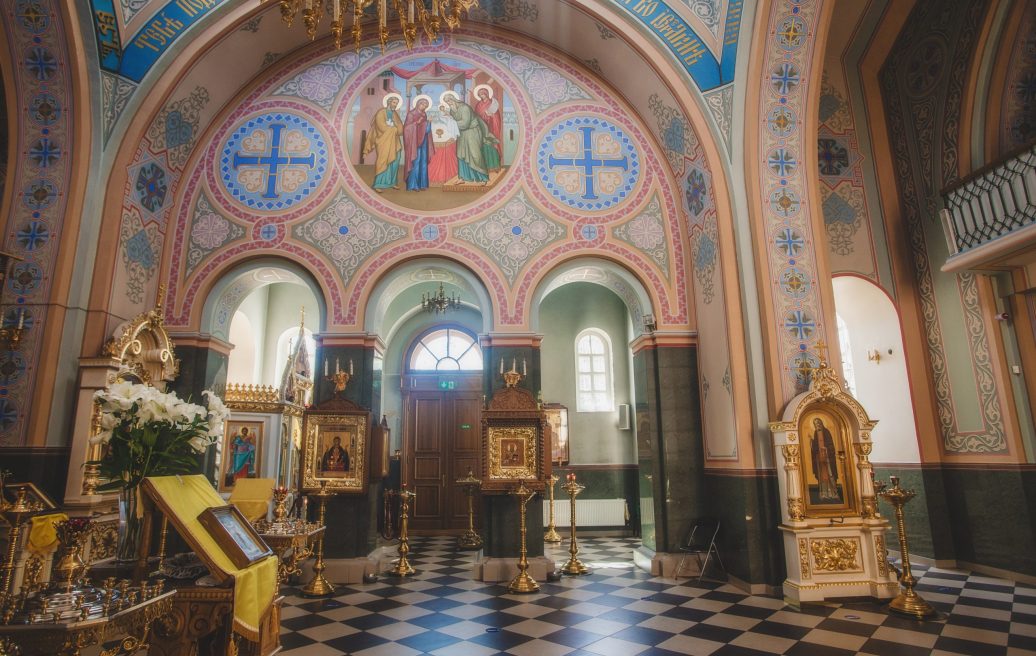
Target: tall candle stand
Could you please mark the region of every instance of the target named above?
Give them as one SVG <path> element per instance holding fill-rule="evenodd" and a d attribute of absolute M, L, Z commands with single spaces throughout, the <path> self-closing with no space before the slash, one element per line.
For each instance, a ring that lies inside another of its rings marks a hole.
<path fill-rule="evenodd" d="M 409 547 L 408 530 L 408 517 L 410 500 L 416 497 L 416 494 L 406 489 L 406 484 L 403 484 L 402 489 L 396 493 L 400 498 L 401 502 L 400 515 L 400 524 L 399 545 L 398 550 L 399 558 L 395 566 L 386 573 L 390 575 L 402 577 L 411 576 L 417 573 L 408 560 Z"/>
<path fill-rule="evenodd" d="M 569 549 L 570 557 L 561 569 L 564 574 L 575 576 L 589 574 L 590 570 L 578 558 L 579 549 L 576 534 L 577 529 L 576 518 L 576 496 L 586 487 L 577 483 L 575 473 L 568 473 L 566 484 L 562 488 L 570 495 L 570 545 Z"/>
<path fill-rule="evenodd" d="M 511 492 L 518 500 L 520 513 L 520 548 L 517 575 L 509 582 L 508 591 L 515 594 L 526 594 L 538 592 L 540 588 L 528 573 L 529 565 L 527 554 L 527 537 L 526 508 L 529 501 L 536 495 L 535 491 L 527 488 L 523 479 L 519 486 Z"/>
<path fill-rule="evenodd" d="M 890 476 L 891 487 L 887 488 L 883 482 L 877 488 L 879 496 L 894 506 L 901 553 L 902 569 L 899 581 L 903 587 L 897 597 L 890 602 L 890 610 L 899 614 L 909 616 L 919 620 L 932 619 L 937 615 L 937 611 L 915 591 L 916 579 L 912 576 L 909 556 L 908 541 L 905 529 L 903 506 L 915 496 L 915 491 L 901 488 L 898 476 Z"/>
<path fill-rule="evenodd" d="M 477 531 L 475 531 L 474 524 L 474 512 L 473 499 L 476 492 L 481 486 L 481 479 L 474 476 L 473 472 L 470 469 L 466 477 L 457 479 L 456 483 L 462 486 L 468 501 L 468 530 L 459 538 L 458 543 L 459 548 L 469 550 L 482 548 L 483 542 Z"/>
<path fill-rule="evenodd" d="M 554 500 L 555 502 L 555 484 L 561 479 L 556 475 L 552 473 L 549 479 L 549 520 L 548 529 L 543 538 L 544 542 L 549 543 L 558 543 L 562 542 L 562 538 L 556 530 Z"/>
<path fill-rule="evenodd" d="M 313 567 L 314 575 L 313 579 L 300 590 L 302 596 L 313 598 L 331 596 L 336 590 L 323 574 L 326 568 L 324 561 L 324 538 L 322 534 L 316 547 L 316 560 Z M 310 495 L 316 498 L 319 504 L 318 524 L 322 527 L 326 526 L 325 521 L 327 500 L 335 494 L 327 490 L 325 481 L 321 481 L 320 490 Z"/>
<path fill-rule="evenodd" d="M 31 503 L 27 497 L 27 490 L 23 487 L 17 490 L 14 503 L 8 503 L 0 496 L 0 514 L 10 527 L 8 538 L 8 546 L 2 568 L 3 573 L 2 584 L 0 584 L 0 594 L 8 594 L 13 596 L 14 592 L 12 586 L 16 557 L 24 523 L 32 515 L 41 510 Z"/>

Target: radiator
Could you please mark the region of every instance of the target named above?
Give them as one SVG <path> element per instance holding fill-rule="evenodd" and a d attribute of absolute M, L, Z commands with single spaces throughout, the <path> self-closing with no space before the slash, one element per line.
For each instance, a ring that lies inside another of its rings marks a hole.
<path fill-rule="evenodd" d="M 618 527 L 625 526 L 625 499 L 604 499 L 576 500 L 576 518 L 578 527 L 582 528 L 599 527 Z M 555 517 L 555 524 L 560 527 L 569 526 L 571 522 L 570 515 L 570 500 L 556 499 L 554 503 Z M 549 524 L 549 501 L 543 500 L 543 507 L 544 527 Z"/>

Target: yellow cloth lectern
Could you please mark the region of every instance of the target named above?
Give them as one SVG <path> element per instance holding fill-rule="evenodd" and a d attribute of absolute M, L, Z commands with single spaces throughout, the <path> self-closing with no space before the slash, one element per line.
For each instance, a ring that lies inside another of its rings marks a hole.
<path fill-rule="evenodd" d="M 231 577 L 234 582 L 234 631 L 250 641 L 258 642 L 260 638 L 260 622 L 269 609 L 277 592 L 277 571 L 278 559 L 274 556 L 267 557 L 245 568 L 236 568 L 197 517 L 207 508 L 227 505 L 203 475 L 181 476 L 152 477 L 144 480 L 143 489 L 208 567 L 212 576 L 222 582 Z"/>

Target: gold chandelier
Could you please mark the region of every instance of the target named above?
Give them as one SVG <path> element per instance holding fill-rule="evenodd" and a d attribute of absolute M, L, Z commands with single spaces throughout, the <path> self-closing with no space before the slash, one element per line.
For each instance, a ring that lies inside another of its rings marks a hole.
<path fill-rule="evenodd" d="M 341 48 L 345 29 L 345 16 L 352 15 L 351 33 L 357 52 L 364 37 L 362 20 L 368 7 L 376 5 L 378 24 L 378 38 L 383 52 L 389 40 L 388 20 L 390 8 L 395 10 L 399 20 L 403 38 L 408 49 L 412 48 L 418 37 L 419 31 L 423 31 L 429 43 L 437 39 L 444 25 L 452 31 L 460 25 L 462 12 L 467 12 L 478 0 L 270 0 L 279 3 L 282 19 L 290 27 L 300 10 L 309 40 L 314 40 L 320 23 L 326 15 L 331 14 L 330 30 L 337 48 Z"/>
<path fill-rule="evenodd" d="M 422 297 L 421 306 L 424 311 L 437 314 L 445 312 L 452 309 L 459 309 L 461 306 L 461 300 L 454 292 L 449 298 L 445 295 L 443 283 L 440 282 L 438 292 L 435 294 L 422 293 Z"/>

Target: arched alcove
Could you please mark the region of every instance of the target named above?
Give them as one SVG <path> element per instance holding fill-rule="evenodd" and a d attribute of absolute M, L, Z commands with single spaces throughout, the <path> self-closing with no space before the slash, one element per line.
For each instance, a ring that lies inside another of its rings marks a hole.
<path fill-rule="evenodd" d="M 228 341 L 231 320 L 243 301 L 255 291 L 269 285 L 282 283 L 296 285 L 307 289 L 316 303 L 316 313 L 307 314 L 306 323 L 318 332 L 323 330 L 326 324 L 327 306 L 323 291 L 309 272 L 294 262 L 278 258 L 260 258 L 230 268 L 220 276 L 207 295 L 201 313 L 199 331 Z"/>
<path fill-rule="evenodd" d="M 626 306 L 632 326 L 631 339 L 645 331 L 645 318 L 654 317 L 651 297 L 639 278 L 624 267 L 606 260 L 595 258 L 577 258 L 553 269 L 539 281 L 529 309 L 530 318 L 529 322 L 533 332 L 542 332 L 541 306 L 544 298 L 559 288 L 572 283 L 586 283 L 601 286 L 611 291 Z"/>
<path fill-rule="evenodd" d="M 885 292 L 871 281 L 855 276 L 836 276 L 833 280 L 834 297 L 838 316 L 842 318 L 848 331 L 850 352 L 841 354 L 843 359 L 850 359 L 855 376 L 856 397 L 867 411 L 878 423 L 872 433 L 874 446 L 871 458 L 876 463 L 914 463 L 920 461 L 915 421 L 899 316 L 895 306 Z M 842 368 L 834 367 L 840 374 Z"/>

